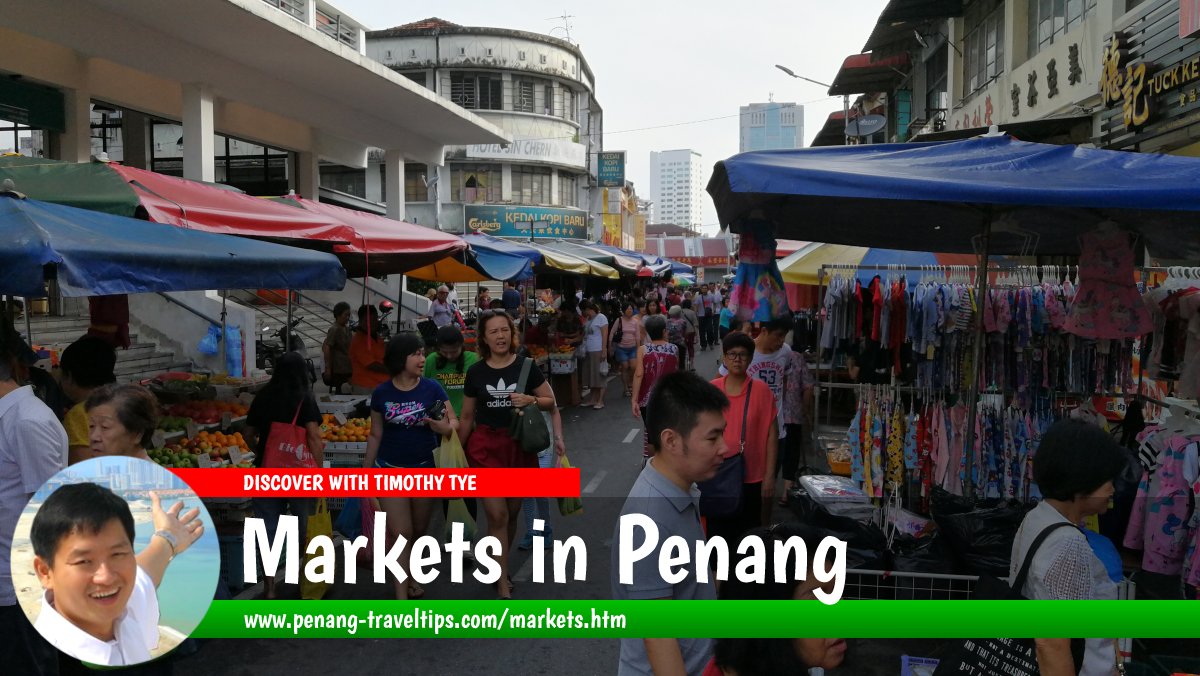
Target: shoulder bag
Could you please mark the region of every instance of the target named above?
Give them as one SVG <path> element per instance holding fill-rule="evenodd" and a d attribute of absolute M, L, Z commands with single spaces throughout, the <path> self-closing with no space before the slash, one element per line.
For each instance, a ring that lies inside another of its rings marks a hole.
<path fill-rule="evenodd" d="M 745 388 L 745 398 L 738 453 L 723 460 L 716 475 L 712 479 L 698 483 L 701 494 L 699 505 L 700 515 L 707 517 L 724 517 L 733 515 L 740 509 L 745 475 L 745 462 L 744 453 L 749 405 L 754 379 L 747 378 Z"/>
<path fill-rule="evenodd" d="M 272 422 L 268 434 L 262 466 L 272 468 L 316 468 L 315 458 L 307 447 L 307 429 L 296 424 L 304 402 L 302 398 L 290 423 Z"/>
<path fill-rule="evenodd" d="M 935 671 L 933 676 L 945 676 L 967 672 L 980 673 L 1001 673 L 1016 676 L 1035 676 L 1039 673 L 1034 640 L 1027 638 L 986 638 L 982 639 L 969 639 L 949 649 Z M 1041 546 L 1053 531 L 1063 527 L 1076 527 L 1066 521 L 1049 525 L 1037 535 L 1026 554 L 1016 577 L 1010 586 L 1006 580 L 985 575 L 979 577 L 973 594 L 974 598 L 985 600 L 1024 600 L 1023 590 L 1035 555 Z M 1072 639 L 1071 650 L 1077 667 L 1081 665 L 1084 645 L 1082 639 Z"/>
<path fill-rule="evenodd" d="M 527 453 L 537 454 L 550 446 L 550 434 L 543 418 L 536 410 L 536 404 L 533 416 L 526 413 L 526 407 L 514 407 L 512 420 L 509 428 L 510 435 L 522 450 Z M 532 359 L 526 357 L 523 361 L 516 391 L 521 394 L 525 394 L 528 377 L 533 363 Z"/>

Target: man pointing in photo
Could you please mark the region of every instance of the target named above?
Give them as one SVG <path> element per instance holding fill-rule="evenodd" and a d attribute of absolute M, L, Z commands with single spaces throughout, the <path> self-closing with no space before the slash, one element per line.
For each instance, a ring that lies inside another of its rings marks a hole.
<path fill-rule="evenodd" d="M 34 569 L 45 591 L 35 628 L 46 640 L 61 651 L 86 662 L 104 666 L 126 666 L 148 661 L 158 642 L 159 607 L 156 590 L 170 561 L 194 543 L 204 532 L 197 507 L 181 515 L 182 502 L 164 512 L 157 493 L 151 493 L 155 532 L 142 552 L 134 554 L 135 523 L 127 502 L 107 488 L 90 483 L 64 485 L 49 496 L 35 515 L 30 536 L 35 555 Z"/>

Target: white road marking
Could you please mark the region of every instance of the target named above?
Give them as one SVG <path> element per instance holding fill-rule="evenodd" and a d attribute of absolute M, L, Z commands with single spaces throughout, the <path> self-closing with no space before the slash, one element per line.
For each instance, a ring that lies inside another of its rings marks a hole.
<path fill-rule="evenodd" d="M 637 428 L 632 428 L 625 438 L 623 442 L 627 444 L 632 442 L 642 431 L 641 429 Z"/>
<path fill-rule="evenodd" d="M 598 488 L 600 484 L 607 475 L 607 470 L 600 470 L 587 485 L 582 491 L 582 494 L 591 494 Z"/>

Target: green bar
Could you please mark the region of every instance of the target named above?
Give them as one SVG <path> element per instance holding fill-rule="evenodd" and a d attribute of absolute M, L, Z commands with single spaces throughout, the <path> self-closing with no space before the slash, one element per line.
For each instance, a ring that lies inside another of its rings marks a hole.
<path fill-rule="evenodd" d="M 1194 601 L 845 601 L 828 607 L 816 601 L 493 601 L 421 601 L 215 601 L 193 636 L 204 638 L 553 638 L 712 637 L 717 626 L 724 637 L 933 638 L 1038 637 L 1200 638 Z M 278 624 L 265 629 L 262 623 L 267 616 Z M 466 616 L 471 625 L 460 626 Z"/>

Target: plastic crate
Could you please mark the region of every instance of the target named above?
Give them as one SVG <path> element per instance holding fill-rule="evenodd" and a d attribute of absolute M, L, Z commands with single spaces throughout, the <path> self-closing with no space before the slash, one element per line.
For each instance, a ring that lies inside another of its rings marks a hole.
<path fill-rule="evenodd" d="M 564 375 L 574 373 L 577 367 L 576 360 L 573 354 L 569 357 L 550 356 L 549 360 L 550 372 L 555 375 Z"/>

